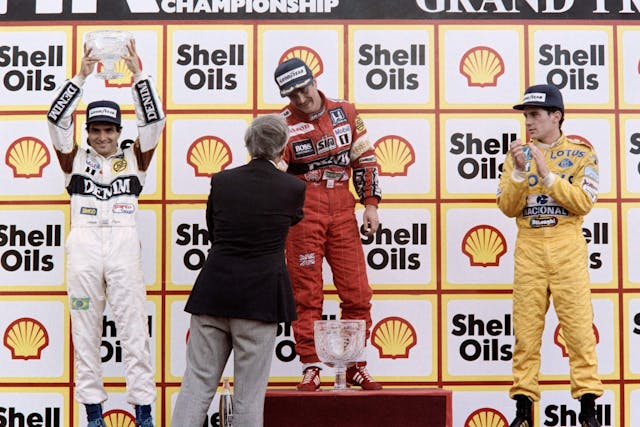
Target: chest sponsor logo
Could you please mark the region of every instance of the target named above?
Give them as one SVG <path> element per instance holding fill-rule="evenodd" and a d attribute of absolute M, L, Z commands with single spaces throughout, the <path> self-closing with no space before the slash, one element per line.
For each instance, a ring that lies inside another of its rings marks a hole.
<path fill-rule="evenodd" d="M 300 135 L 310 132 L 314 129 L 313 125 L 309 123 L 299 123 L 292 126 L 289 126 L 289 137 L 293 136 Z"/>
<path fill-rule="evenodd" d="M 112 168 L 114 173 L 118 173 L 126 170 L 127 168 L 127 161 L 124 159 L 116 159 L 118 160 L 113 160 L 112 164 Z"/>
<path fill-rule="evenodd" d="M 99 200 L 107 200 L 113 197 L 123 195 L 139 195 L 141 188 L 137 179 L 134 180 L 129 177 L 117 179 L 107 185 L 94 182 L 88 179 L 84 179 L 81 188 L 71 188 L 71 194 L 80 194 L 92 196 Z"/>
<path fill-rule="evenodd" d="M 297 141 L 293 142 L 292 145 L 295 157 L 300 158 L 311 156 L 315 154 L 315 149 L 313 143 L 311 139 L 304 139 L 306 140 Z"/>
<path fill-rule="evenodd" d="M 83 215 L 89 215 L 93 216 L 97 215 L 97 208 L 93 207 L 81 207 L 80 210 L 80 214 Z"/>
<path fill-rule="evenodd" d="M 332 150 L 336 148 L 337 148 L 336 141 L 333 137 L 326 136 L 317 142 L 317 150 L 318 154 L 321 154 Z"/>
<path fill-rule="evenodd" d="M 574 165 L 573 164 L 570 160 L 565 158 L 558 164 L 559 167 L 565 169 L 569 168 Z"/>
<path fill-rule="evenodd" d="M 328 111 L 331 119 L 332 125 L 334 126 L 338 125 L 347 121 L 347 118 L 345 113 L 342 107 L 337 107 L 339 108 L 332 109 Z"/>
<path fill-rule="evenodd" d="M 552 217 L 548 218 L 532 218 L 530 221 L 530 226 L 533 228 L 549 227 L 553 227 L 557 225 L 558 221 L 556 217 Z"/>
<path fill-rule="evenodd" d="M 351 126 L 347 124 L 343 126 L 337 127 L 334 130 L 334 134 L 337 140 L 337 143 L 340 147 L 348 145 L 351 143 Z"/>
<path fill-rule="evenodd" d="M 118 204 L 114 204 L 112 211 L 115 214 L 133 214 L 135 211 L 135 207 L 133 204 L 127 203 L 116 203 Z"/>
<path fill-rule="evenodd" d="M 96 171 L 100 170 L 101 167 L 99 162 L 97 160 L 90 157 L 87 157 L 85 162 L 86 166 L 85 171 L 86 173 L 91 175 L 95 175 Z"/>

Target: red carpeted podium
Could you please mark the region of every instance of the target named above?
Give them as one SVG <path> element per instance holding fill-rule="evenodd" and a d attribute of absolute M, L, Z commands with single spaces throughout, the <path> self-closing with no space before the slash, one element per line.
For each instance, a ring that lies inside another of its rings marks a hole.
<path fill-rule="evenodd" d="M 267 390 L 264 409 L 264 427 L 435 427 L 452 427 L 452 392 L 438 388 L 418 389 L 385 389 L 378 391 L 368 391 L 358 390 L 337 392 L 327 389 L 316 392 L 301 392 L 289 390 Z"/>

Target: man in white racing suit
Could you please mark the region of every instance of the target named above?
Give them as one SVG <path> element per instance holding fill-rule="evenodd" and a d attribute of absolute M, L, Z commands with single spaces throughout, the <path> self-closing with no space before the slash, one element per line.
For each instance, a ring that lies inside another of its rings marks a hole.
<path fill-rule="evenodd" d="M 100 351 L 104 311 L 107 300 L 113 313 L 123 350 L 128 402 L 135 406 L 136 426 L 152 427 L 151 404 L 156 400 L 156 389 L 150 350 L 148 324 L 145 306 L 146 294 L 143 278 L 140 243 L 136 226 L 136 212 L 146 173 L 164 127 L 165 119 L 161 103 L 151 79 L 142 71 L 134 40 L 127 45 L 128 54 L 122 57 L 133 76 L 132 94 L 139 135 L 134 143 L 118 145 L 121 132 L 121 110 L 113 101 L 95 101 L 88 104 L 86 114 L 87 147 L 75 144 L 73 115 L 81 99 L 85 79 L 94 71 L 98 58 L 92 56 L 92 49 L 86 49 L 77 75 L 65 82 L 52 104 L 47 116 L 51 139 L 64 174 L 71 205 L 71 228 L 66 243 L 67 269 L 67 285 L 72 325 L 72 337 L 75 350 L 75 399 L 86 407 L 88 427 L 106 426 L 102 416 L 102 403 L 108 399 L 102 380 L 102 365 Z"/>

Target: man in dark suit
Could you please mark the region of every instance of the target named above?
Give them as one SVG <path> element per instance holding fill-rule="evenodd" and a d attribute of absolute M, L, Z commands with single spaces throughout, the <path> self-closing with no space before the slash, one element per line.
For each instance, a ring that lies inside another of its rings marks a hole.
<path fill-rule="evenodd" d="M 234 350 L 234 427 L 259 427 L 263 425 L 263 405 L 273 353 L 278 323 L 294 320 L 296 315 L 295 303 L 284 256 L 284 246 L 289 227 L 302 220 L 305 186 L 302 181 L 277 169 L 288 138 L 288 126 L 278 114 L 256 117 L 245 132 L 245 143 L 252 159 L 248 164 L 215 174 L 212 178 L 206 213 L 207 224 L 212 247 L 184 309 L 192 314 L 187 349 L 187 367 L 173 413 L 171 427 L 191 427 L 202 426 L 231 351 Z"/>

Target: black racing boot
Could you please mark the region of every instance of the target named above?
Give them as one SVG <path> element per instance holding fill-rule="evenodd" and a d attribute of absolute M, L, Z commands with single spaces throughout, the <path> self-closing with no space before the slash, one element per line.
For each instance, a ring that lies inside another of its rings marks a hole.
<path fill-rule="evenodd" d="M 518 394 L 513 397 L 516 401 L 516 417 L 509 427 L 533 427 L 532 410 L 532 402 L 530 398 L 524 395 Z"/>
<path fill-rule="evenodd" d="M 596 395 L 588 393 L 580 397 L 581 410 L 578 418 L 580 423 L 581 427 L 602 427 L 596 417 L 595 403 Z"/>

